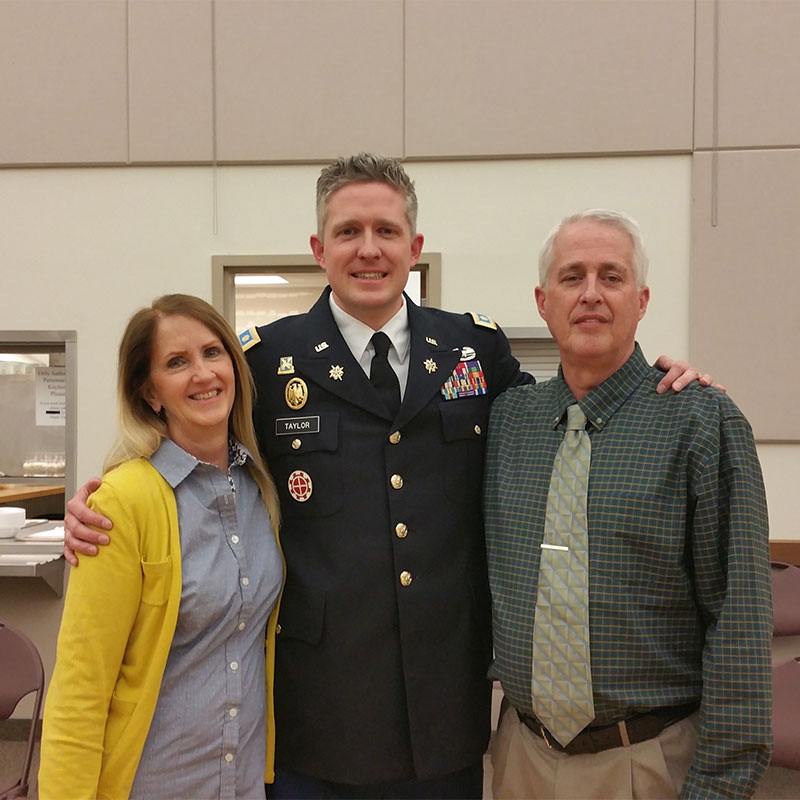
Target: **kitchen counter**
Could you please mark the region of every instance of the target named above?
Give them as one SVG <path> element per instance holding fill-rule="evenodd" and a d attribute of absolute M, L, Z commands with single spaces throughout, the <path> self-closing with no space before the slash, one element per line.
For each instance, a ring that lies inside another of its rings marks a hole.
<path fill-rule="evenodd" d="M 58 597 L 63 595 L 65 561 L 63 557 L 63 521 L 42 521 L 38 524 L 28 525 L 22 532 L 32 538 L 24 539 L 0 539 L 0 578 L 29 578 L 33 577 L 43 579 Z"/>
<path fill-rule="evenodd" d="M 36 498 L 60 495 L 64 496 L 65 490 L 64 485 L 47 485 L 15 483 L 0 483 L 0 504 L 14 503 Z"/>

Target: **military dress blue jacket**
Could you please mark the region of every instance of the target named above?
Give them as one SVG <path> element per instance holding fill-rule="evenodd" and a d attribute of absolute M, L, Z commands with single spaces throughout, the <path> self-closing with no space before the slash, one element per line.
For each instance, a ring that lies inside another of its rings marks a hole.
<path fill-rule="evenodd" d="M 508 387 L 533 381 L 512 355 L 505 334 L 487 317 L 419 307 L 406 297 L 411 338 L 408 380 L 401 408 L 393 420 L 339 332 L 330 310 L 328 288 L 308 313 L 285 318 L 241 335 L 258 393 L 254 415 L 260 443 L 279 490 L 282 514 L 281 540 L 287 563 L 287 580 L 280 610 L 275 679 L 277 766 L 330 781 L 364 785 L 383 781 L 438 778 L 481 761 L 490 731 L 490 684 L 486 678 L 491 656 L 490 608 L 481 504 L 485 440 L 490 402 Z"/>

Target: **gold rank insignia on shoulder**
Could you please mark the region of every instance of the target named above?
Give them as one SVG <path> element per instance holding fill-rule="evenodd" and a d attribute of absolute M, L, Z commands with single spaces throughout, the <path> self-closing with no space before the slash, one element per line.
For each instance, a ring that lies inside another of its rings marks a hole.
<path fill-rule="evenodd" d="M 259 335 L 255 326 L 254 326 L 239 334 L 239 340 L 243 351 L 246 351 L 261 341 Z"/>
<path fill-rule="evenodd" d="M 493 330 L 497 330 L 497 324 L 487 315 L 474 312 L 470 312 L 475 325 L 485 327 Z"/>
<path fill-rule="evenodd" d="M 277 372 L 278 375 L 294 374 L 293 356 L 281 356 L 279 366 Z"/>
<path fill-rule="evenodd" d="M 306 404 L 308 397 L 308 388 L 305 382 L 300 378 L 292 378 L 287 384 L 285 388 L 285 399 L 288 407 L 294 410 L 299 410 Z"/>

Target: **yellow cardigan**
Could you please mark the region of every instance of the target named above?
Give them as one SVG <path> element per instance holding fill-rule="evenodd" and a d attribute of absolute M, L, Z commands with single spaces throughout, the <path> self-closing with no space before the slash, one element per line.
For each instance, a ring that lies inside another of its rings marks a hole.
<path fill-rule="evenodd" d="M 182 586 L 180 542 L 176 503 L 172 489 L 145 458 L 126 462 L 104 476 L 102 486 L 92 495 L 90 505 L 98 508 L 115 523 L 111 542 L 97 558 L 83 558 L 79 568 L 71 572 L 58 640 L 57 661 L 45 704 L 39 778 L 39 798 L 45 800 L 104 798 L 128 798 L 155 708 L 176 624 Z M 267 758 L 265 782 L 273 781 L 275 736 L 273 690 L 277 604 L 267 625 Z"/>

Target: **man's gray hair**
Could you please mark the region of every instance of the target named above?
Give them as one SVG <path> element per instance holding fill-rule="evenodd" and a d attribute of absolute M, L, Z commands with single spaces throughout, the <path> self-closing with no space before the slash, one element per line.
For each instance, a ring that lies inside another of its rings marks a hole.
<path fill-rule="evenodd" d="M 539 286 L 545 288 L 549 272 L 553 264 L 554 256 L 554 241 L 559 232 L 568 226 L 583 220 L 590 220 L 619 229 L 630 236 L 633 244 L 633 266 L 636 278 L 637 288 L 641 289 L 646 283 L 649 262 L 638 224 L 634 219 L 622 212 L 603 209 L 591 209 L 567 215 L 550 232 L 544 242 L 540 251 L 538 264 L 539 276 Z"/>
<path fill-rule="evenodd" d="M 413 181 L 408 176 L 400 162 L 393 158 L 363 152 L 356 155 L 341 157 L 323 169 L 317 181 L 316 192 L 317 233 L 321 239 L 328 211 L 328 202 L 333 193 L 347 185 L 359 182 L 372 182 L 385 183 L 399 192 L 405 198 L 406 214 L 412 237 L 416 234 L 416 227 L 418 204 Z"/>

